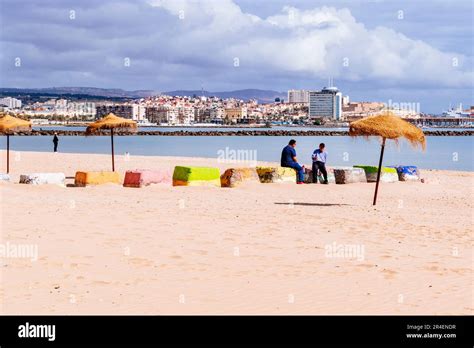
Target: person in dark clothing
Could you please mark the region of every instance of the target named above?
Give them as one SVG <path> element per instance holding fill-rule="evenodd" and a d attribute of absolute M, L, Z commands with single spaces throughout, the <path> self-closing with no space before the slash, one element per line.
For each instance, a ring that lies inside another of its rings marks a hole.
<path fill-rule="evenodd" d="M 317 149 L 313 152 L 312 157 L 313 161 L 312 168 L 313 183 L 317 183 L 318 181 L 318 169 L 322 174 L 324 179 L 323 184 L 328 184 L 328 180 L 326 167 L 325 166 L 327 159 L 327 152 L 325 152 L 325 144 L 321 142 L 318 149 Z"/>
<path fill-rule="evenodd" d="M 59 141 L 59 139 L 57 135 L 57 133 L 54 133 L 53 141 L 54 147 L 54 152 L 57 152 L 58 145 Z"/>
<path fill-rule="evenodd" d="M 283 148 L 281 156 L 281 167 L 289 167 L 295 169 L 297 172 L 297 184 L 304 184 L 304 170 L 302 166 L 297 162 L 295 147 L 296 145 L 296 141 L 292 139 L 287 146 Z"/>

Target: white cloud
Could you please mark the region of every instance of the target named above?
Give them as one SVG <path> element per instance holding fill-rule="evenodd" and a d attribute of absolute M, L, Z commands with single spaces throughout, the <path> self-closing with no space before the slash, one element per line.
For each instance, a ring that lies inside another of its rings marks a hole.
<path fill-rule="evenodd" d="M 146 0 L 64 0 L 22 1 L 23 6 L 17 6 L 18 0 L 0 0 L 3 4 L 0 19 L 3 25 L 0 37 L 0 86 L 7 87 L 90 86 L 111 88 L 167 90 L 204 88 L 213 91 L 259 88 L 283 91 L 292 88 L 318 89 L 322 87 L 329 76 L 334 77 L 337 86 L 354 100 L 415 101 L 423 104 L 422 110 L 438 111 L 452 103 L 472 104 L 472 50 L 472 28 L 468 26 L 469 20 L 459 21 L 458 11 L 441 2 L 434 5 L 422 2 L 404 1 L 406 20 L 396 20 L 398 3 L 384 1 L 379 4 L 369 2 L 337 1 L 339 7 L 347 4 L 351 9 L 315 6 L 325 0 L 297 1 L 299 8 L 284 6 L 286 0 L 259 1 L 241 0 L 166 0 L 150 2 Z M 464 52 L 466 56 L 448 51 L 447 47 Z M 14 66 L 16 56 L 21 58 L 21 68 Z M 72 8 L 77 12 L 73 21 L 68 15 Z M 461 7 L 464 17 L 472 5 Z M 124 66 L 125 57 L 130 57 L 131 66 Z M 236 56 L 240 64 L 239 68 L 233 67 Z M 453 66 L 453 58 L 458 60 L 458 66 Z M 348 67 L 343 66 L 346 57 L 349 63 Z"/>
<path fill-rule="evenodd" d="M 212 0 L 204 1 L 182 0 L 156 0 L 149 3 L 175 17 L 178 24 L 172 37 L 167 38 L 178 43 L 172 47 L 185 56 L 191 52 L 198 62 L 207 61 L 213 64 L 230 66 L 233 58 L 238 57 L 242 66 L 256 72 L 289 72 L 317 78 L 332 76 L 339 80 L 357 81 L 368 80 L 385 85 L 403 84 L 434 85 L 441 87 L 472 87 L 473 79 L 469 58 L 452 52 L 443 52 L 421 41 L 412 39 L 387 27 L 380 26 L 373 29 L 367 29 L 362 23 L 358 23 L 349 10 L 324 7 L 307 10 L 286 6 L 279 12 L 266 18 L 261 18 L 244 12 L 231 0 Z M 179 15 L 184 13 L 184 18 L 179 20 Z"/>

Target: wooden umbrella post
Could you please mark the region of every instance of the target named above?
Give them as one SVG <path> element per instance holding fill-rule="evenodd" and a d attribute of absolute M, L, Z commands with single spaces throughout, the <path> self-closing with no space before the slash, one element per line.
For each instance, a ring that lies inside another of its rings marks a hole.
<path fill-rule="evenodd" d="M 7 134 L 7 174 L 9 174 L 9 134 Z"/>
<path fill-rule="evenodd" d="M 112 171 L 115 171 L 114 160 L 114 142 L 113 137 L 114 131 L 113 133 L 113 128 L 111 128 L 111 143 L 112 159 Z"/>
<path fill-rule="evenodd" d="M 373 205 L 376 205 L 376 202 L 379 184 L 382 167 L 383 158 L 385 143 L 386 138 L 384 137 L 382 142 L 381 149 L 379 164 L 378 169 L 376 185 L 373 203 Z"/>

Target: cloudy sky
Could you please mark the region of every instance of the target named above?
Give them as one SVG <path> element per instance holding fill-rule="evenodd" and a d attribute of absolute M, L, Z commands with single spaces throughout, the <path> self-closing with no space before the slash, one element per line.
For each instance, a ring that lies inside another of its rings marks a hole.
<path fill-rule="evenodd" d="M 454 103 L 473 104 L 473 4 L 471 0 L 326 0 L 85 0 L 0 0 L 0 87 L 24 87 L 83 86 L 109 88 L 167 90 L 204 88 L 210 91 L 223 91 L 250 88 L 271 89 L 281 91 L 294 88 L 319 89 L 327 84 L 328 77 L 333 77 L 335 85 L 354 100 L 370 100 L 419 103 L 423 112 L 438 112 Z"/>

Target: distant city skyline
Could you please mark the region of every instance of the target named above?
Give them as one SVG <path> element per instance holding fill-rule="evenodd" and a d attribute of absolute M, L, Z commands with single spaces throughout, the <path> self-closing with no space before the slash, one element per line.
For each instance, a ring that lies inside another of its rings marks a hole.
<path fill-rule="evenodd" d="M 276 0 L 256 2 L 248 0 L 107 0 L 21 1 L 3 0 L 0 4 L 0 87 L 31 88 L 74 86 L 166 91 L 177 90 L 205 90 L 216 92 L 256 88 L 284 92 L 293 89 L 318 90 L 328 85 L 327 80 L 332 76 L 336 86 L 353 100 L 404 103 L 419 103 L 422 112 L 436 113 L 462 102 L 466 107 L 473 104 L 473 6 L 471 0 L 459 1 L 455 5 L 439 0 L 427 1 L 339 0 L 331 1 L 307 0 Z"/>

